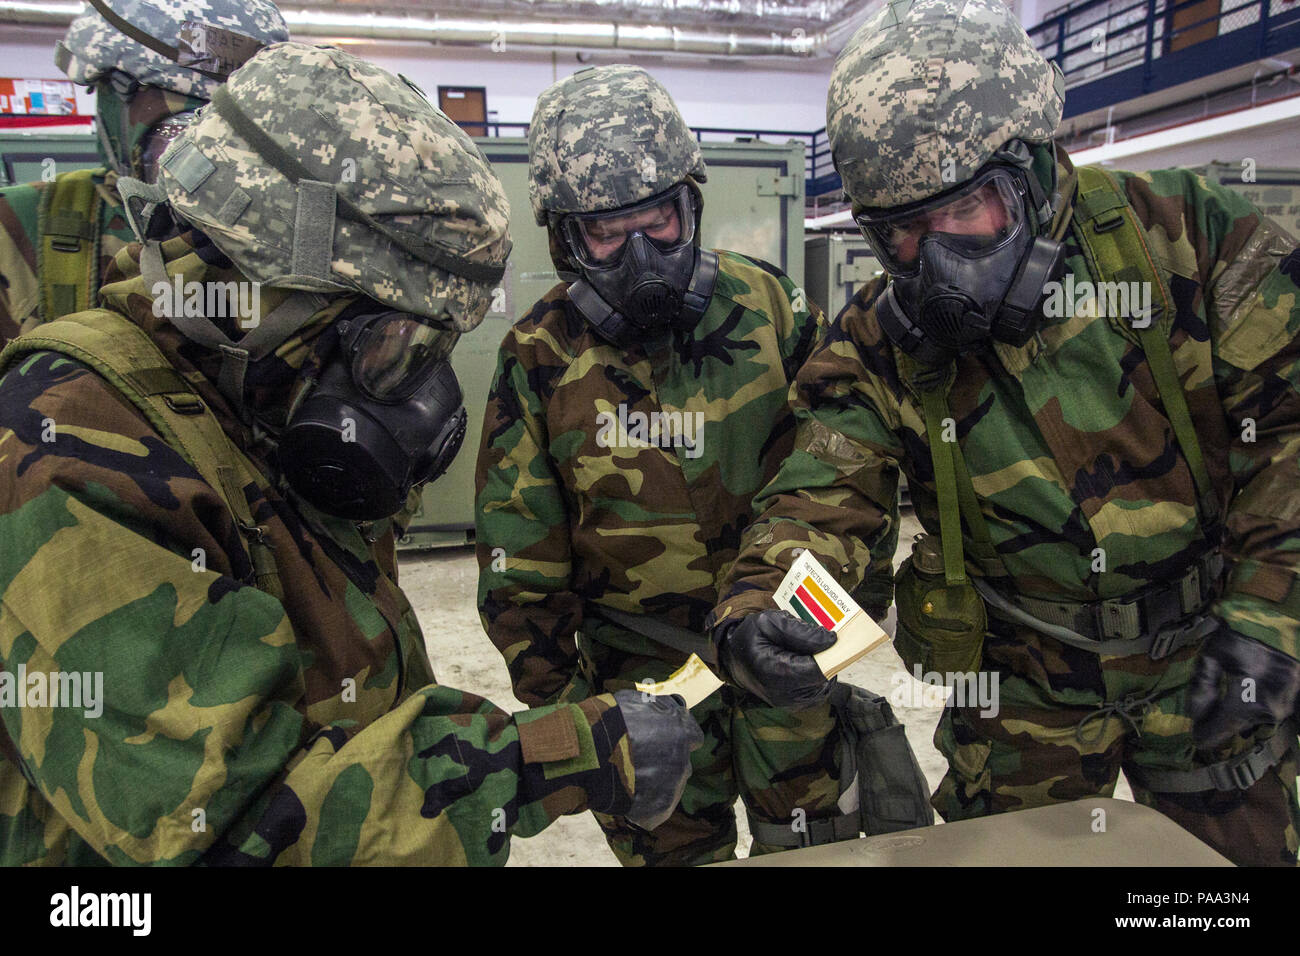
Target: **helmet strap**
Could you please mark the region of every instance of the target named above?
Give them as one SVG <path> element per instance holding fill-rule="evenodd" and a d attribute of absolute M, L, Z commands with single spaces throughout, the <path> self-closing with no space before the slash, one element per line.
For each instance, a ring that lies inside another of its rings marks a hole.
<path fill-rule="evenodd" d="M 222 362 L 217 381 L 218 388 L 244 422 L 251 420 L 244 402 L 244 381 L 249 363 L 262 360 L 312 319 L 326 305 L 326 298 L 315 293 L 293 291 L 278 305 L 259 320 L 257 325 L 237 341 L 231 339 L 208 318 L 186 315 L 183 308 L 163 309 L 162 313 L 188 339 L 222 354 Z M 140 255 L 141 276 L 147 289 L 152 290 L 160 283 L 169 285 L 159 240 L 153 239 L 144 242 Z"/>
<path fill-rule="evenodd" d="M 148 183 L 128 175 L 120 175 L 117 181 L 117 188 L 123 200 L 124 211 L 129 224 L 139 241 L 144 242 L 163 234 L 171 228 L 171 218 L 165 190 L 161 185 Z"/>

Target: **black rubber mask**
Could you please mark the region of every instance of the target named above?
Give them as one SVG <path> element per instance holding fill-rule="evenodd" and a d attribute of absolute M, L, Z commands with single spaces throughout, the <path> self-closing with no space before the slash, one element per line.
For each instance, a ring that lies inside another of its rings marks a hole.
<path fill-rule="evenodd" d="M 458 333 L 431 326 L 421 317 L 397 311 L 340 318 L 335 329 L 337 345 L 323 364 L 318 381 L 295 410 L 281 438 L 278 455 L 286 479 L 295 492 L 326 513 L 353 520 L 375 520 L 398 513 L 414 485 L 436 479 L 448 468 L 463 442 L 467 422 L 462 393 L 448 359 Z"/>
<path fill-rule="evenodd" d="M 717 256 L 695 246 L 696 209 L 689 188 L 684 184 L 644 202 L 605 213 L 566 217 L 560 228 L 582 275 L 569 289 L 569 298 L 602 338 L 622 348 L 659 338 L 671 329 L 691 330 L 707 308 L 717 278 Z"/>
<path fill-rule="evenodd" d="M 882 329 L 902 349 L 925 365 L 942 365 L 993 340 L 1023 346 L 1041 325 L 1045 285 L 1062 274 L 1064 255 L 1060 243 L 1036 234 L 1037 217 L 1028 199 L 1030 189 L 1024 169 L 998 165 L 985 170 L 960 189 L 927 202 L 877 216 L 865 212 L 857 218 L 863 232 L 891 276 L 890 284 L 876 306 Z"/>

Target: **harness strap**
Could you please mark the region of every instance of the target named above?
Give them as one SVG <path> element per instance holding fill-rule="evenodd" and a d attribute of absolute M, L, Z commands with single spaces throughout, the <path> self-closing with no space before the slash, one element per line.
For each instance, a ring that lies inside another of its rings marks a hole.
<path fill-rule="evenodd" d="M 1136 595 L 1084 603 L 1054 600 L 1017 594 L 1011 599 L 1018 608 L 1045 622 L 1077 631 L 1094 641 L 1116 638 L 1130 641 L 1148 632 L 1157 632 L 1204 609 L 1216 595 L 1224 564 L 1222 554 L 1216 551 L 1202 556 L 1179 579 L 1148 588 Z"/>
<path fill-rule="evenodd" d="M 51 321 L 64 315 L 88 309 L 94 305 L 99 285 L 98 263 L 100 243 L 98 223 L 102 201 L 95 186 L 94 175 L 99 170 L 83 169 L 59 175 L 45 191 L 38 209 L 38 272 L 40 287 L 40 314 L 43 321 Z"/>
<path fill-rule="evenodd" d="M 858 838 L 860 834 L 858 814 L 854 813 L 827 818 L 803 821 L 801 830 L 795 830 L 792 823 L 772 823 L 756 819 L 752 814 L 747 814 L 751 834 L 759 843 L 787 848 L 809 847 Z"/>
<path fill-rule="evenodd" d="M 652 616 L 643 614 L 634 614 L 590 602 L 585 605 L 586 616 L 597 618 L 626 629 L 686 654 L 696 654 L 707 663 L 717 665 L 717 647 L 710 638 L 693 631 L 667 623 Z"/>
<path fill-rule="evenodd" d="M 1294 752 L 1300 754 L 1300 743 L 1297 739 L 1297 721 L 1293 718 L 1280 724 L 1272 736 L 1245 753 L 1205 767 L 1182 771 L 1146 769 L 1125 765 L 1124 772 L 1131 782 L 1154 793 L 1188 793 L 1212 790 L 1224 791 L 1247 790 L 1288 754 Z"/>
<path fill-rule="evenodd" d="M 1076 203 L 1078 236 L 1100 279 L 1125 283 L 1139 282 L 1147 284 L 1159 300 L 1148 315 L 1110 316 L 1111 323 L 1120 334 L 1141 346 L 1180 449 L 1187 461 L 1195 483 L 1206 532 L 1216 528 L 1220 514 L 1218 499 L 1208 472 L 1180 380 L 1172 359 L 1169 341 L 1175 310 L 1169 289 L 1155 265 L 1143 231 L 1120 186 L 1108 172 L 1095 166 L 1079 167 L 1079 195 Z"/>
<path fill-rule="evenodd" d="M 1201 640 L 1217 627 L 1216 621 L 1207 614 L 1197 614 L 1182 624 L 1162 630 L 1150 630 L 1133 639 L 1101 639 L 1088 637 L 1066 626 L 1049 622 L 1033 615 L 993 588 L 987 581 L 978 578 L 973 584 L 984 599 L 991 612 L 1007 620 L 1024 625 L 1063 643 L 1101 655 L 1122 656 L 1145 653 L 1155 661 L 1170 656 L 1189 644 Z"/>
<path fill-rule="evenodd" d="M 919 385 L 936 485 L 937 499 L 940 515 L 940 533 L 946 581 L 950 585 L 958 585 L 967 583 L 963 551 L 962 529 L 959 509 L 960 505 L 955 457 L 960 457 L 955 434 L 951 442 L 943 439 L 943 421 L 950 418 L 946 394 L 948 382 L 937 378 Z"/>

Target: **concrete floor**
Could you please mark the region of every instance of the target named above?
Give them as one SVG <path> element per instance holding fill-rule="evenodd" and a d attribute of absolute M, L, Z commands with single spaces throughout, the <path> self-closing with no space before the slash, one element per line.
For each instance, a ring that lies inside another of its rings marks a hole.
<path fill-rule="evenodd" d="M 442 683 L 484 696 L 501 708 L 513 711 L 524 707 L 512 694 L 506 665 L 481 628 L 476 603 L 477 565 L 471 548 L 463 547 L 430 552 L 404 552 L 400 559 L 400 582 L 418 615 L 437 678 Z M 931 741 L 947 695 L 943 689 L 929 688 L 908 678 L 906 685 L 896 675 L 906 672 L 892 645 L 883 645 L 841 673 L 841 678 L 887 697 L 907 687 L 910 705 L 894 706 L 932 789 L 937 786 L 947 766 Z M 553 866 L 557 865 L 618 866 L 594 818 L 586 813 L 563 818 L 535 838 L 513 840 L 509 866 Z M 896 565 L 909 553 L 913 535 L 922 529 L 911 514 L 904 516 Z M 743 807 L 738 804 L 739 856 L 744 858 L 750 840 Z M 1115 797 L 1132 800 L 1127 783 L 1121 778 Z M 885 628 L 892 634 L 894 617 L 892 609 Z"/>

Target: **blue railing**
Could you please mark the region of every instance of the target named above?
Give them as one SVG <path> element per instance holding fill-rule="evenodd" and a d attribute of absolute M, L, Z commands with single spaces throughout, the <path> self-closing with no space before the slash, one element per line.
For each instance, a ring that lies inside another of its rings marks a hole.
<path fill-rule="evenodd" d="M 1083 0 L 1052 16 L 1028 31 L 1038 50 L 1061 67 L 1070 92 L 1066 99 L 1065 116 L 1074 116 L 1281 53 L 1300 46 L 1300 0 Z"/>

